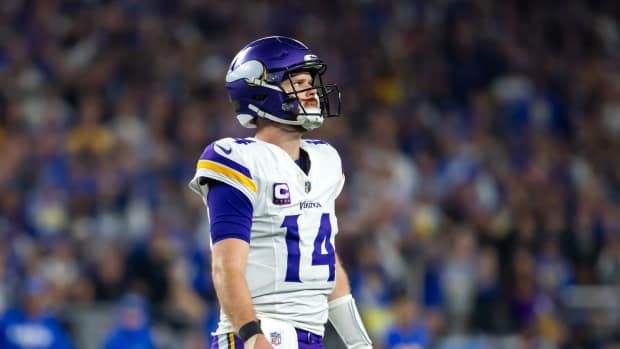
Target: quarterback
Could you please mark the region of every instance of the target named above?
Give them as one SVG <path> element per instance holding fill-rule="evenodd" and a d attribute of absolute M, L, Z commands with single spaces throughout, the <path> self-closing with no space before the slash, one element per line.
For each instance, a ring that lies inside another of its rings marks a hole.
<path fill-rule="evenodd" d="M 327 66 L 302 43 L 292 38 L 273 36 L 251 42 L 238 53 L 230 65 L 224 82 L 241 126 L 256 129 L 255 136 L 248 138 L 225 138 L 208 145 L 198 161 L 195 175 L 189 187 L 201 196 L 206 204 L 210 222 L 213 280 L 221 308 L 219 325 L 213 336 L 213 349 L 271 349 L 323 349 L 324 324 L 329 320 L 348 348 L 364 349 L 372 346 L 351 295 L 347 277 L 336 254 L 335 236 L 338 231 L 335 202 L 343 187 L 344 177 L 339 153 L 327 142 L 301 138 L 306 131 L 320 127 L 325 118 L 338 115 L 340 107 L 340 93 L 337 86 L 324 84 L 322 78 Z"/>

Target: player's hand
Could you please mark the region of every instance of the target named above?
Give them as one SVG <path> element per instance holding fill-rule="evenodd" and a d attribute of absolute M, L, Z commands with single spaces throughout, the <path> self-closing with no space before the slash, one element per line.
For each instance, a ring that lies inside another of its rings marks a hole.
<path fill-rule="evenodd" d="M 274 349 L 272 345 L 266 338 L 263 334 L 258 334 L 245 341 L 244 344 L 244 349 Z"/>

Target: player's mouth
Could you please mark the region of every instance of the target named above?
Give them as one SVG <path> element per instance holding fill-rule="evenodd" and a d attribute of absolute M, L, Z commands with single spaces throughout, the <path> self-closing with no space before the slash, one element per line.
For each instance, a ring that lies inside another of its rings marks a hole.
<path fill-rule="evenodd" d="M 313 101 L 308 101 L 303 103 L 304 108 L 316 108 L 318 107 L 318 103 L 316 101 L 312 100 Z"/>

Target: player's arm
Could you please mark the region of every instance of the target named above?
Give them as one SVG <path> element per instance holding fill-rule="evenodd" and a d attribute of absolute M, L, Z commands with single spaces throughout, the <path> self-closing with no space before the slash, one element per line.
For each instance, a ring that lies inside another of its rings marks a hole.
<path fill-rule="evenodd" d="M 272 349 L 271 345 L 261 333 L 253 306 L 251 296 L 244 273 L 248 258 L 252 212 L 252 206 L 248 199 L 238 190 L 221 182 L 210 181 L 207 202 L 209 211 L 211 230 L 211 238 L 213 243 L 212 254 L 212 278 L 220 306 L 231 322 L 235 331 L 244 341 L 244 348 L 249 349 Z"/>
<path fill-rule="evenodd" d="M 335 286 L 332 292 L 328 298 L 330 302 L 338 298 L 351 294 L 350 286 L 348 277 L 342 265 L 338 256 L 336 254 L 335 277 Z"/>
<path fill-rule="evenodd" d="M 372 343 L 365 329 L 351 293 L 348 277 L 337 255 L 336 258 L 336 275 L 335 286 L 331 294 L 328 298 L 329 302 L 329 320 L 343 341 L 347 348 L 352 349 L 361 349 L 372 348 Z"/>
<path fill-rule="evenodd" d="M 237 333 L 242 326 L 249 322 L 257 320 L 253 307 L 250 294 L 244 273 L 245 268 L 249 251 L 249 244 L 242 240 L 234 238 L 227 238 L 218 242 L 213 246 L 212 253 L 212 276 L 218 299 L 220 305 L 232 323 Z"/>
<path fill-rule="evenodd" d="M 336 255 L 335 276 L 335 286 L 332 292 L 328 298 L 329 304 L 328 318 L 348 349 L 365 349 L 372 348 L 372 343 L 362 322 L 353 297 L 352 296 L 348 277 L 340 261 L 338 255 Z M 343 172 L 335 191 L 335 198 L 337 198 L 342 190 L 345 182 L 345 176 Z M 334 150 L 341 168 L 342 168 L 341 162 L 338 153 Z"/>
<path fill-rule="evenodd" d="M 227 238 L 218 242 L 213 246 L 212 255 L 212 269 L 213 281 L 220 305 L 232 323 L 236 333 L 244 339 L 244 349 L 263 349 L 272 347 L 263 334 L 259 332 L 260 328 L 257 323 L 257 318 L 253 306 L 248 286 L 245 277 L 244 272 L 249 252 L 249 244 L 242 240 L 234 238 Z M 252 329 L 253 325 L 258 327 Z"/>

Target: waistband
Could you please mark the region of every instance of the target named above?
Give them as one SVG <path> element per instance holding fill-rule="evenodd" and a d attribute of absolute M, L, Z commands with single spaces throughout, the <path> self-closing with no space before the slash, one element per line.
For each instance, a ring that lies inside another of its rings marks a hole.
<path fill-rule="evenodd" d="M 314 333 L 304 330 L 296 328 L 295 329 L 297 333 L 297 338 L 299 342 L 302 342 L 310 344 L 317 343 L 321 343 L 322 341 L 322 336 L 320 336 Z"/>

